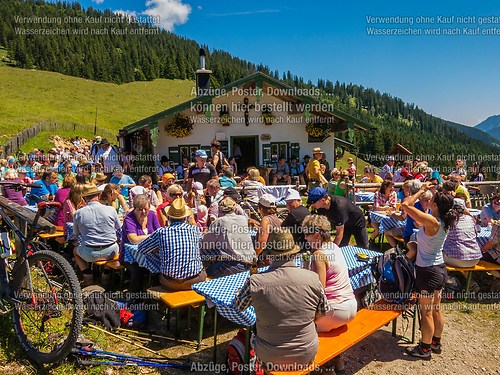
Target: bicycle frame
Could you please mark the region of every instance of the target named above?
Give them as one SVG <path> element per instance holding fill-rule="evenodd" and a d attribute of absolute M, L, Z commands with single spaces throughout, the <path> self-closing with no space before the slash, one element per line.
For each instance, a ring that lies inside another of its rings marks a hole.
<path fill-rule="evenodd" d="M 26 269 L 32 301 L 35 307 L 37 305 L 30 272 L 29 263 L 24 261 L 28 256 L 28 245 L 31 244 L 35 236 L 36 231 L 39 229 L 37 225 L 42 212 L 45 209 L 38 209 L 32 224 L 28 226 L 28 231 L 25 236 L 21 230 L 12 220 L 5 211 L 5 208 L 0 208 L 0 214 L 2 221 L 2 225 L 12 231 L 19 240 L 21 247 L 20 249 L 16 249 L 16 258 L 12 272 L 15 272 L 17 265 L 24 262 Z M 9 287 L 10 281 L 7 272 L 7 259 L 2 259 L 0 263 L 0 312 L 3 306 L 2 299 L 5 299 L 12 306 L 16 299 L 11 295 L 11 291 Z M 44 276 L 48 283 L 51 285 L 50 281 L 46 273 Z"/>

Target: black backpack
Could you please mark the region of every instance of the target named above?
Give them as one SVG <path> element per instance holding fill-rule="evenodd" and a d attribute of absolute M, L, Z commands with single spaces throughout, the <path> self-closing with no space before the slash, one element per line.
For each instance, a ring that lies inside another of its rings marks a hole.
<path fill-rule="evenodd" d="M 385 253 L 376 259 L 372 267 L 373 274 L 378 283 L 378 290 L 383 300 L 391 303 L 404 304 L 413 299 L 412 293 L 413 293 L 415 281 L 415 268 L 412 262 L 399 247 L 395 247 L 386 251 Z"/>

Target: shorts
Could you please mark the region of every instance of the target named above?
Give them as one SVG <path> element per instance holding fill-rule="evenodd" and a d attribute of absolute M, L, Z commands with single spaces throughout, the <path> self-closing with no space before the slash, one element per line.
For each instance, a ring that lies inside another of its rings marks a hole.
<path fill-rule="evenodd" d="M 431 266 L 427 267 L 422 267 L 416 266 L 416 273 L 415 288 L 419 293 L 426 292 L 432 293 L 437 290 L 443 289 L 447 275 L 447 271 L 444 263 L 440 265 Z"/>
<path fill-rule="evenodd" d="M 113 259 L 115 255 L 119 253 L 119 247 L 117 243 L 114 243 L 108 247 L 100 249 L 96 249 L 88 247 L 82 244 L 79 245 L 76 250 L 77 254 L 86 262 L 93 263 L 102 260 L 109 260 Z"/>

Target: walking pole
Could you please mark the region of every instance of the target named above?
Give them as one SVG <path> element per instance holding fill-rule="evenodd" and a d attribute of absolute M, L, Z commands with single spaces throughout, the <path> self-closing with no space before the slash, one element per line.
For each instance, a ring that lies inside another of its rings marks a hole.
<path fill-rule="evenodd" d="M 157 351 L 155 351 L 140 344 L 138 344 L 128 339 L 112 333 L 106 330 L 89 323 L 90 324 L 86 324 L 91 328 L 104 333 L 110 335 L 110 336 L 128 343 L 139 348 L 147 351 L 156 355 L 166 358 L 164 355 Z"/>
<path fill-rule="evenodd" d="M 166 340 L 178 342 L 187 344 L 192 345 L 196 345 L 196 343 L 192 341 L 180 339 L 175 339 L 175 338 L 158 335 L 149 333 L 132 330 L 121 328 L 117 328 L 117 331 L 129 333 L 130 334 L 121 333 L 121 334 L 126 336 L 139 335 L 136 337 L 141 338 L 141 336 L 145 336 L 153 338 L 156 338 L 160 340 Z"/>

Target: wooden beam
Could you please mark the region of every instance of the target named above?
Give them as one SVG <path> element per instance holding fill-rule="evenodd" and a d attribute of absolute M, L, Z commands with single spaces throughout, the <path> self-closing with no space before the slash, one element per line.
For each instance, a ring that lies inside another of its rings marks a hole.
<path fill-rule="evenodd" d="M 9 212 L 10 212 L 21 220 L 26 222 L 30 225 L 32 225 L 35 218 L 36 213 L 31 211 L 8 199 L 0 195 L 0 207 Z M 52 234 L 55 233 L 57 229 L 56 226 L 41 216 L 38 220 L 37 224 L 44 232 Z"/>

